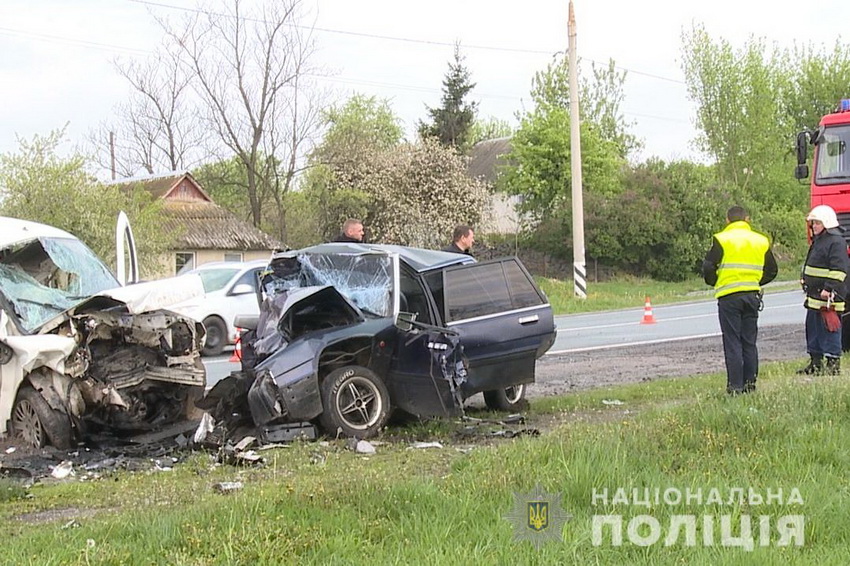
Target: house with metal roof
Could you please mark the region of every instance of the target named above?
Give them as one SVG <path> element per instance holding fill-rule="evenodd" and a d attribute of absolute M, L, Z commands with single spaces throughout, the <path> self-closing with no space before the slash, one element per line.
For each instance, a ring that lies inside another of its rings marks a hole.
<path fill-rule="evenodd" d="M 273 252 L 285 248 L 284 244 L 214 203 L 209 195 L 189 172 L 172 172 L 165 175 L 124 179 L 114 182 L 123 190 L 144 189 L 156 199 L 162 200 L 164 209 L 163 229 L 175 235 L 175 245 L 162 260 L 163 272 L 155 275 L 165 277 L 174 275 L 180 271 L 213 261 L 245 261 L 270 258 Z"/>

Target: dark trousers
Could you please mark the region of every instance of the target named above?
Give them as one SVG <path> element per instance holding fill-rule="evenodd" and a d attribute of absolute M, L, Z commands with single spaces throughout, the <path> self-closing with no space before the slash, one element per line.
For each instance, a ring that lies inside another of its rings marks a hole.
<path fill-rule="evenodd" d="M 807 351 L 810 355 L 819 356 L 824 355 L 828 357 L 839 358 L 842 352 L 842 334 L 841 329 L 835 332 L 829 332 L 825 324 L 820 310 L 806 309 L 806 320 L 805 324 L 807 345 Z"/>
<path fill-rule="evenodd" d="M 757 325 L 760 302 L 757 292 L 743 292 L 727 295 L 718 299 L 718 311 L 723 343 L 727 378 L 727 392 L 742 392 L 747 388 L 754 387 L 758 372 Z"/>

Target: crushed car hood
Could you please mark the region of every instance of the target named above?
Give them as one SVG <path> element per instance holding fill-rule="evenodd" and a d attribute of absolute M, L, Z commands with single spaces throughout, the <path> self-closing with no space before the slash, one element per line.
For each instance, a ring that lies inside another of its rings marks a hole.
<path fill-rule="evenodd" d="M 324 328 L 350 325 L 367 319 L 361 310 L 332 286 L 325 285 L 291 289 L 266 298 L 258 322 L 257 330 L 256 353 L 262 357 L 269 355 L 284 347 L 303 334 Z"/>
<path fill-rule="evenodd" d="M 124 311 L 129 314 L 149 313 L 164 309 L 183 301 L 203 296 L 204 292 L 200 276 L 190 275 L 147 282 L 106 290 L 85 299 L 49 321 L 42 326 L 39 333 L 44 334 L 50 332 L 69 317 L 82 313 L 86 313 L 113 308 Z"/>

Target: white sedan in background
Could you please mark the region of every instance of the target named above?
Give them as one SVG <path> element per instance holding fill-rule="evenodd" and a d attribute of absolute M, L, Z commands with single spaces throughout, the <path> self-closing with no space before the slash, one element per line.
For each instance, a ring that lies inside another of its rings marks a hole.
<path fill-rule="evenodd" d="M 268 260 L 256 260 L 247 262 L 212 262 L 201 265 L 185 273 L 199 275 L 203 283 L 205 294 L 200 297 L 179 303 L 169 307 L 174 311 L 202 322 L 206 328 L 206 340 L 203 354 L 209 356 L 219 355 L 226 345 L 235 343 L 237 336 L 234 320 L 237 315 L 259 315 L 257 292 L 258 275 L 268 264 Z"/>

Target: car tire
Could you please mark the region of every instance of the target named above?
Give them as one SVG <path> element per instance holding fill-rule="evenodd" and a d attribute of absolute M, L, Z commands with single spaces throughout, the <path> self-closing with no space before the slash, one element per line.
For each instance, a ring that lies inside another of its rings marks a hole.
<path fill-rule="evenodd" d="M 13 406 L 10 421 L 10 431 L 12 435 L 18 437 L 29 445 L 38 448 L 50 445 L 60 449 L 67 449 L 73 446 L 74 436 L 70 420 L 67 414 L 52 409 L 40 393 L 30 386 L 26 385 L 20 388 Z"/>
<path fill-rule="evenodd" d="M 227 329 L 223 320 L 215 316 L 210 316 L 203 321 L 206 331 L 206 339 L 204 348 L 202 353 L 206 356 L 216 356 L 221 354 L 227 342 Z"/>
<path fill-rule="evenodd" d="M 512 412 L 527 409 L 529 405 L 525 397 L 527 386 L 526 384 L 521 384 L 502 389 L 487 391 L 483 393 L 486 406 L 491 410 L 495 410 Z"/>
<path fill-rule="evenodd" d="M 322 381 L 321 388 L 323 411 L 319 418 L 320 423 L 327 434 L 332 437 L 343 436 L 364 439 L 376 436 L 385 425 L 391 412 L 391 405 L 388 391 L 382 380 L 371 370 L 358 366 L 346 366 L 330 372 Z"/>

